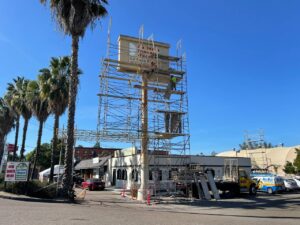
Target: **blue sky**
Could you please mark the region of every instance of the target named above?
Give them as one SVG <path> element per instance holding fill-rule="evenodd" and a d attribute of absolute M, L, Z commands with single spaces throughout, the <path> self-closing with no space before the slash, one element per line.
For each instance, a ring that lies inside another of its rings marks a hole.
<path fill-rule="evenodd" d="M 188 67 L 191 145 L 192 153 L 204 153 L 209 154 L 213 151 L 220 151 L 235 148 L 242 142 L 245 130 L 255 131 L 259 129 L 264 129 L 266 140 L 274 144 L 297 145 L 300 139 L 300 100 L 299 96 L 300 72 L 300 2 L 296 0 L 285 1 L 273 0 L 189 0 L 185 1 L 171 0 L 155 0 L 151 1 L 135 0 L 120 1 L 111 0 L 108 10 L 112 19 L 112 40 L 116 40 L 119 34 L 138 35 L 139 25 L 144 24 L 146 37 L 153 33 L 155 40 L 171 43 L 174 48 L 178 40 L 182 38 L 184 49 L 187 54 Z M 70 38 L 59 32 L 48 8 L 40 5 L 38 0 L 29 1 L 18 0 L 14 1 L 3 1 L 0 10 L 0 96 L 4 95 L 7 83 L 17 76 L 22 75 L 29 79 L 35 79 L 39 69 L 48 66 L 51 56 L 70 55 Z M 84 72 L 80 81 L 76 119 L 77 127 L 83 129 L 95 129 L 97 121 L 97 109 L 98 77 L 101 58 L 105 57 L 108 17 L 101 21 L 94 31 L 87 30 L 84 40 L 80 40 L 79 65 Z M 35 147 L 38 123 L 34 118 L 30 122 L 26 149 L 30 150 Z M 50 141 L 52 135 L 53 119 L 51 116 L 46 123 L 42 142 Z M 61 119 L 61 125 L 66 124 L 66 115 Z M 8 138 L 8 142 L 13 142 L 13 131 Z"/>

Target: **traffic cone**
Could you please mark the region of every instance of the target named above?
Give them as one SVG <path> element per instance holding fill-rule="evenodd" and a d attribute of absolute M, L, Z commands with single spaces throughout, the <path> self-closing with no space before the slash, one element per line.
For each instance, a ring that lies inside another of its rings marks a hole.
<path fill-rule="evenodd" d="M 150 191 L 148 189 L 147 194 L 147 205 L 150 205 Z"/>

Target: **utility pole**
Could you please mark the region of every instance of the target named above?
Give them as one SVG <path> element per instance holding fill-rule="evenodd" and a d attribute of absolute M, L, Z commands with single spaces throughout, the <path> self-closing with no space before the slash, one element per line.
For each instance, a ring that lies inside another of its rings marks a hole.
<path fill-rule="evenodd" d="M 148 92 L 147 87 L 148 85 L 147 74 L 144 73 L 142 76 L 142 102 L 141 100 L 142 108 L 141 106 L 142 112 L 141 119 L 142 124 L 142 129 L 141 150 L 141 185 L 139 190 L 138 191 L 138 200 L 146 200 L 147 194 L 149 175 L 149 171 L 148 150 Z"/>

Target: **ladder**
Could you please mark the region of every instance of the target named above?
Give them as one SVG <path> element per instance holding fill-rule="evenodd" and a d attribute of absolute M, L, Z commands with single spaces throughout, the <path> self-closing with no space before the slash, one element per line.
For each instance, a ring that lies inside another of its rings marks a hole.
<path fill-rule="evenodd" d="M 210 184 L 211 190 L 213 194 L 215 199 L 218 200 L 220 199 L 219 191 L 216 186 L 213 176 L 212 171 L 208 170 L 207 172 L 207 176 L 209 184 Z"/>
<path fill-rule="evenodd" d="M 203 199 L 210 200 L 211 198 L 211 197 L 208 187 L 206 178 L 204 174 L 199 174 L 198 176 L 195 172 L 194 174 L 194 180 L 197 188 L 199 199 Z M 199 181 L 200 180 L 201 187 L 200 189 Z"/>

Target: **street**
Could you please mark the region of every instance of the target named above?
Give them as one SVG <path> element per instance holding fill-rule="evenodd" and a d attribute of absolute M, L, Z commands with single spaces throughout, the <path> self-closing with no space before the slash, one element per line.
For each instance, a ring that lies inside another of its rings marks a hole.
<path fill-rule="evenodd" d="M 245 198 L 221 200 L 217 202 L 213 201 L 206 201 L 192 202 L 188 204 L 155 204 L 148 206 L 129 199 L 125 199 L 115 193 L 108 191 L 102 192 L 87 192 L 86 200 L 78 204 L 56 203 L 47 203 L 24 201 L 5 199 L 0 199 L 0 224 L 11 225 L 28 225 L 73 224 L 89 225 L 96 224 L 131 224 L 129 225 L 149 224 L 153 225 L 164 224 L 180 225 L 185 224 L 202 224 L 225 225 L 223 224 L 237 225 L 246 224 L 265 225 L 300 224 L 300 194 L 289 194 L 269 196 L 263 194 L 253 199 L 243 199 Z"/>

